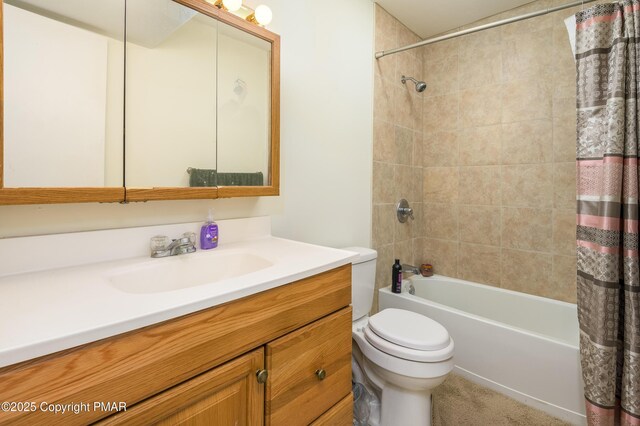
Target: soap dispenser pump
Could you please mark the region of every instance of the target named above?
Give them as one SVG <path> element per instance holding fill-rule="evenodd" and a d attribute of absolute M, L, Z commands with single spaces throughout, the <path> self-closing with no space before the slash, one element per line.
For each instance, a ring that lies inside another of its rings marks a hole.
<path fill-rule="evenodd" d="M 200 245 L 202 250 L 207 250 L 212 249 L 217 247 L 218 243 L 218 226 L 213 220 L 213 209 L 209 209 L 208 219 L 201 228 L 200 239 Z"/>

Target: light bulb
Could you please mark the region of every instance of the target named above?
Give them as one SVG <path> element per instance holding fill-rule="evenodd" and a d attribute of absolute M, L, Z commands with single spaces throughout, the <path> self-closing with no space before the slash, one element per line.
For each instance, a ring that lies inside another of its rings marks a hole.
<path fill-rule="evenodd" d="M 222 2 L 224 6 L 228 11 L 233 12 L 239 10 L 242 6 L 242 0 L 223 0 L 223 2 Z"/>
<path fill-rule="evenodd" d="M 264 5 L 258 5 L 255 10 L 255 18 L 258 23 L 263 26 L 267 25 L 271 22 L 272 18 L 272 11 L 268 6 Z"/>

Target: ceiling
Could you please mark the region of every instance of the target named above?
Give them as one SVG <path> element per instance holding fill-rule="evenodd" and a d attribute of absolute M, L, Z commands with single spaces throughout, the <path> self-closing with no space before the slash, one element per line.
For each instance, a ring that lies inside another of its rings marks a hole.
<path fill-rule="evenodd" d="M 124 34 L 124 26 L 125 4 L 123 0 L 5 0 L 4 3 L 21 8 L 46 17 L 110 37 L 122 41 Z M 160 44 L 175 31 L 195 16 L 197 12 L 169 0 L 137 0 L 128 3 L 126 12 L 128 21 L 127 36 L 127 41 L 151 48 Z"/>
<path fill-rule="evenodd" d="M 517 7 L 531 2 L 531 0 L 411 0 L 374 0 L 382 7 L 423 39 L 473 22 Z"/>

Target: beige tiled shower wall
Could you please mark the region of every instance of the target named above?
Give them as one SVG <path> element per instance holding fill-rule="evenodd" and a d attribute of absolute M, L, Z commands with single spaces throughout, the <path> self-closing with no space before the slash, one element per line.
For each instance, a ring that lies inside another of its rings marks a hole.
<path fill-rule="evenodd" d="M 422 216 L 423 146 L 423 96 L 415 91 L 413 84 L 403 85 L 400 80 L 403 74 L 418 78 L 423 72 L 422 51 L 412 50 L 375 61 L 373 167 L 373 222 L 372 243 L 378 253 L 376 289 L 390 285 L 392 260 L 399 257 L 404 263 L 420 261 L 422 253 L 421 241 L 424 233 Z M 376 5 L 375 18 L 375 50 L 381 50 L 417 42 L 419 38 L 383 9 Z M 401 225 L 396 218 L 395 205 L 402 198 L 407 199 L 414 210 L 414 220 Z M 377 306 L 377 291 L 374 302 L 374 312 Z"/>
<path fill-rule="evenodd" d="M 379 252 L 377 287 L 389 285 L 390 269 L 394 256 L 417 263 L 433 263 L 436 273 L 560 300 L 575 302 L 575 68 L 564 20 L 580 8 L 574 8 L 485 31 L 383 58 L 375 63 L 373 199 L 373 245 Z M 376 5 L 376 51 L 408 44 L 418 38 L 382 9 Z M 562 0 L 541 0 L 470 25 L 464 28 L 566 3 Z M 393 202 L 405 195 L 417 212 L 417 219 L 407 227 L 398 224 L 393 213 Z M 403 87 L 399 78 L 404 72 L 428 83 L 428 90 L 418 95 L 411 86 Z M 423 176 L 407 184 L 403 182 L 412 167 L 414 176 Z"/>

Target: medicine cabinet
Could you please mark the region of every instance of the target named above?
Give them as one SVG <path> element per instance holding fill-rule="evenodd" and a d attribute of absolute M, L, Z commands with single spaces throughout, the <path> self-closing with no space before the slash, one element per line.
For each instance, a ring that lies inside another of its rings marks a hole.
<path fill-rule="evenodd" d="M 201 0 L 3 0 L 2 4 L 3 66 L 3 136 L 0 142 L 0 204 L 21 204 L 136 201 L 275 195 L 279 194 L 279 36 Z"/>

